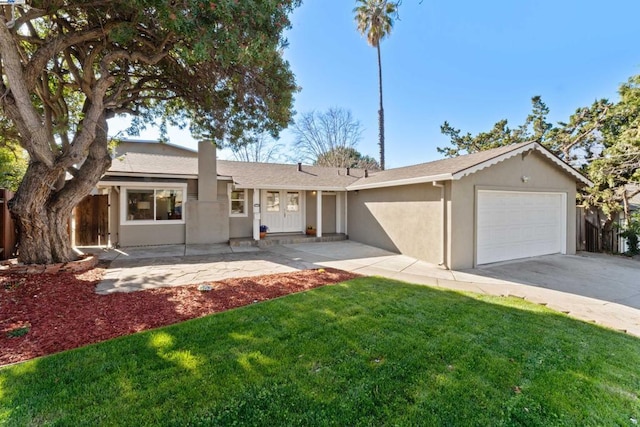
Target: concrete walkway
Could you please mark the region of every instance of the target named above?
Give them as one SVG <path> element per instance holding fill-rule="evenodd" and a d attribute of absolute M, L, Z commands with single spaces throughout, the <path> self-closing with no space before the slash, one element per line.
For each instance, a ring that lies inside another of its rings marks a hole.
<path fill-rule="evenodd" d="M 536 275 L 530 274 L 526 282 L 499 270 L 511 265 L 511 271 L 526 271 L 528 263 L 558 259 L 556 282 L 563 283 L 563 277 L 573 277 L 573 270 L 562 270 L 563 261 L 578 265 L 581 260 L 594 265 L 604 262 L 607 266 L 607 260 L 572 256 L 543 257 L 458 272 L 446 270 L 432 264 L 351 241 L 338 242 L 277 245 L 264 248 L 248 247 L 231 247 L 227 245 L 205 245 L 189 246 L 179 245 L 112 250 L 100 253 L 100 258 L 112 260 L 111 266 L 96 291 L 102 294 L 132 291 L 167 286 L 179 286 L 236 277 L 245 277 L 297 271 L 303 269 L 330 267 L 367 275 L 374 275 L 447 289 L 500 296 L 513 296 L 544 305 L 579 319 L 599 324 L 640 337 L 640 307 L 634 307 L 636 298 L 640 297 L 640 281 L 627 292 L 629 298 L 612 301 L 592 297 L 606 291 L 606 284 L 578 275 L 578 282 L 587 290 L 599 285 L 599 289 L 586 292 L 575 286 L 564 289 L 553 289 L 546 283 L 535 283 Z M 616 264 L 612 262 L 609 273 L 615 277 Z M 640 262 L 638 270 L 636 277 L 640 277 Z"/>

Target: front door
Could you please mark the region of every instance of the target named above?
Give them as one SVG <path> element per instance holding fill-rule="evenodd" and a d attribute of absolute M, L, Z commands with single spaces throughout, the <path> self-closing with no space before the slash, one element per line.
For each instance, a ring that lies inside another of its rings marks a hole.
<path fill-rule="evenodd" d="M 291 191 L 263 190 L 262 195 L 262 210 L 261 214 L 262 220 L 262 224 L 269 226 L 269 232 L 277 233 L 278 232 L 302 232 L 302 208 L 301 203 L 302 199 L 302 195 L 300 191 Z"/>

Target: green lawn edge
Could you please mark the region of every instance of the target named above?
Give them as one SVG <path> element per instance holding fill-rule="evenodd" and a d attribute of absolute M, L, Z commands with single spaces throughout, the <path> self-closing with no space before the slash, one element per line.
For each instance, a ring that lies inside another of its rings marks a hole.
<path fill-rule="evenodd" d="M 365 277 L 97 344 L 0 369 L 0 425 L 445 425 L 632 425 L 640 416 L 640 339 L 580 321 L 523 300 L 447 291 L 376 277 Z"/>

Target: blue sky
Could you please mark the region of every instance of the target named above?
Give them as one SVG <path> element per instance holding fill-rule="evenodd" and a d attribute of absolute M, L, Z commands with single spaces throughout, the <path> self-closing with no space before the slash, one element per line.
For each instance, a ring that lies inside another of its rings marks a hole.
<path fill-rule="evenodd" d="M 472 133 L 487 130 L 498 120 L 506 117 L 513 126 L 519 125 L 530 111 L 530 97 L 540 94 L 551 111 L 549 118 L 554 122 L 567 119 L 577 108 L 588 105 L 598 98 L 617 99 L 618 86 L 634 74 L 640 74 L 640 50 L 637 20 L 640 15 L 640 0 L 495 0 L 490 2 L 429 0 L 403 0 L 397 22 L 390 37 L 382 42 L 382 49 L 387 169 L 441 158 L 435 147 L 448 145 L 448 139 L 440 133 L 440 126 L 446 119 L 455 127 Z M 358 151 L 378 158 L 377 114 L 378 106 L 376 52 L 356 30 L 352 10 L 356 3 L 346 0 L 306 0 L 292 15 L 293 28 L 287 34 L 290 45 L 285 54 L 302 89 L 295 97 L 294 111 L 303 112 L 338 107 L 349 109 L 365 129 Z M 195 148 L 195 143 L 186 131 L 169 134 L 172 143 Z M 281 142 L 288 143 L 293 139 L 288 131 L 283 131 Z M 142 134 L 141 138 L 156 138 L 158 133 L 152 130 Z M 111 122 L 111 134 L 123 125 Z"/>

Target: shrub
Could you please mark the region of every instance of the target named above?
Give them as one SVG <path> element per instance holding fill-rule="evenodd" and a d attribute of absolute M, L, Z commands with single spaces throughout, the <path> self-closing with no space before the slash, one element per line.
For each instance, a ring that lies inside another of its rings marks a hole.
<path fill-rule="evenodd" d="M 627 240 L 627 254 L 631 255 L 635 255 L 640 254 L 640 212 L 636 212 L 630 215 L 625 226 L 621 227 L 621 231 L 619 235 Z"/>

